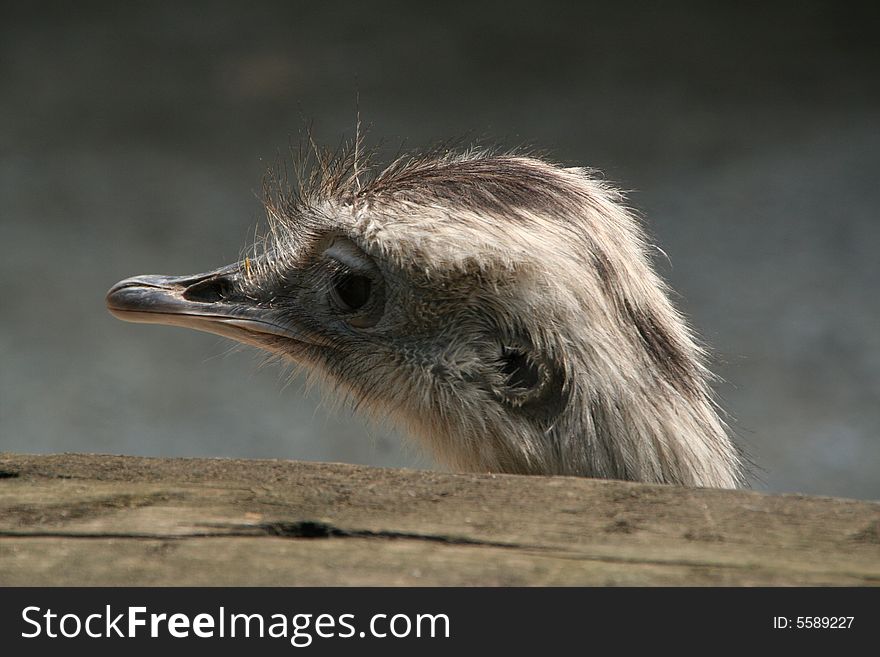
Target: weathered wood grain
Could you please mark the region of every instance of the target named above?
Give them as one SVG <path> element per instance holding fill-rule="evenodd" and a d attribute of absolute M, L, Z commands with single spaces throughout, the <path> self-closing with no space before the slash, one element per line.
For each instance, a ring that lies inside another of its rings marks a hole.
<path fill-rule="evenodd" d="M 41 456 L 0 454 L 0 585 L 876 585 L 880 584 L 880 503 L 742 491 L 701 490 L 575 478 L 452 474 L 305 462 L 146 458 L 68 454 Z"/>

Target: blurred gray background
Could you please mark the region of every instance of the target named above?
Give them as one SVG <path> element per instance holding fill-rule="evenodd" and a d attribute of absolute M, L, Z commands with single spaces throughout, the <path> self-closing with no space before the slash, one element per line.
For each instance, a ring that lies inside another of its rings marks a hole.
<path fill-rule="evenodd" d="M 312 3 L 258 1 L 234 3 L 24 3 L 3 9 L 0 22 L 0 451 L 269 457 L 431 467 L 431 463 L 384 430 L 371 429 L 304 392 L 299 378 L 286 387 L 287 373 L 215 337 L 178 329 L 121 323 L 104 311 L 103 293 L 117 280 L 138 273 L 190 273 L 235 260 L 262 215 L 256 196 L 264 170 L 312 118 L 317 138 L 331 147 L 354 131 L 356 90 L 364 122 L 395 151 L 402 141 L 412 149 L 455 136 L 545 148 L 560 162 L 598 167 L 627 190 L 669 260 L 656 263 L 680 295 L 678 302 L 715 352 L 721 397 L 741 444 L 759 466 L 755 488 L 880 499 L 880 79 L 877 11 L 862 3 L 733 4 L 727 9 L 708 3 Z"/>

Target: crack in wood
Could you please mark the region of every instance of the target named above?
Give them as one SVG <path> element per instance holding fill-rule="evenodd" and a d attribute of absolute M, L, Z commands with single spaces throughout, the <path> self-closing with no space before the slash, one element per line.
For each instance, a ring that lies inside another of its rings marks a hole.
<path fill-rule="evenodd" d="M 257 526 L 264 530 L 267 535 L 295 538 L 306 538 L 310 539 L 339 537 L 345 538 L 407 539 L 455 545 L 467 545 L 522 549 L 547 549 L 540 546 L 536 546 L 512 543 L 480 540 L 459 536 L 452 536 L 440 534 L 424 534 L 385 530 L 360 530 L 344 529 L 319 521 L 305 520 L 307 521 L 266 523 Z"/>
<path fill-rule="evenodd" d="M 183 540 L 191 538 L 250 538 L 262 536 L 298 539 L 346 538 L 423 541 L 441 544 L 516 549 L 543 550 L 550 549 L 542 546 L 473 539 L 467 537 L 438 534 L 424 534 L 386 530 L 372 530 L 344 529 L 321 521 L 306 520 L 302 521 L 265 523 L 256 525 L 232 524 L 212 524 L 204 526 L 222 531 L 194 531 L 178 534 L 115 532 L 37 531 L 17 530 L 0 530 L 0 538 L 116 539 L 159 540 Z"/>
<path fill-rule="evenodd" d="M 266 523 L 258 525 L 209 525 L 216 528 L 227 527 L 226 531 L 191 532 L 184 534 L 160 534 L 121 532 L 35 532 L 0 530 L 0 538 L 29 539 L 47 538 L 73 540 L 133 540 L 172 544 L 194 539 L 251 538 L 270 537 L 297 539 L 344 538 L 414 541 L 436 543 L 443 545 L 518 550 L 523 558 L 532 555 L 572 562 L 588 562 L 664 568 L 683 568 L 713 571 L 765 572 L 780 574 L 788 570 L 778 564 L 757 564 L 751 561 L 739 563 L 675 558 L 635 557 L 569 552 L 557 547 L 487 541 L 463 537 L 380 530 L 354 530 L 344 529 L 319 521 L 307 521 Z M 835 578 L 845 576 L 872 586 L 880 583 L 880 576 L 858 571 L 826 571 L 819 568 L 813 575 Z M 794 569 L 790 573 L 796 575 L 798 571 Z"/>

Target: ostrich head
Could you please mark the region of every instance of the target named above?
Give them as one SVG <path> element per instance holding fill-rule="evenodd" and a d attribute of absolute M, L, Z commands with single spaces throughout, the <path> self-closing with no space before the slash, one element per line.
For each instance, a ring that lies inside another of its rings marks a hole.
<path fill-rule="evenodd" d="M 587 476 L 729 488 L 741 483 L 741 462 L 714 405 L 704 355 L 651 265 L 645 235 L 617 192 L 584 169 L 563 168 L 531 156 L 475 152 L 405 157 L 381 171 L 359 170 L 356 156 L 323 161 L 295 193 L 277 192 L 266 197 L 271 230 L 246 259 L 208 273 L 190 276 L 137 276 L 116 284 L 106 298 L 111 313 L 123 320 L 178 325 L 219 334 L 280 355 L 311 371 L 369 415 L 388 420 L 416 438 L 441 462 L 458 470 Z"/>

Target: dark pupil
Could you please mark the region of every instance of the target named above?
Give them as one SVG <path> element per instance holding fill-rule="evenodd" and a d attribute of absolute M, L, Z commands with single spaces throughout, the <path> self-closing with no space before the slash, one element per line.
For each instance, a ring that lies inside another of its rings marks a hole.
<path fill-rule="evenodd" d="M 501 369 L 507 378 L 507 385 L 512 388 L 527 389 L 533 389 L 539 382 L 540 375 L 534 364 L 529 361 L 528 357 L 524 353 L 505 348 L 502 354 L 502 362 Z"/>
<path fill-rule="evenodd" d="M 344 307 L 344 310 L 357 310 L 363 306 L 369 301 L 372 283 L 370 277 L 358 275 L 346 274 L 338 278 L 335 283 L 335 291 L 337 297 Z"/>

